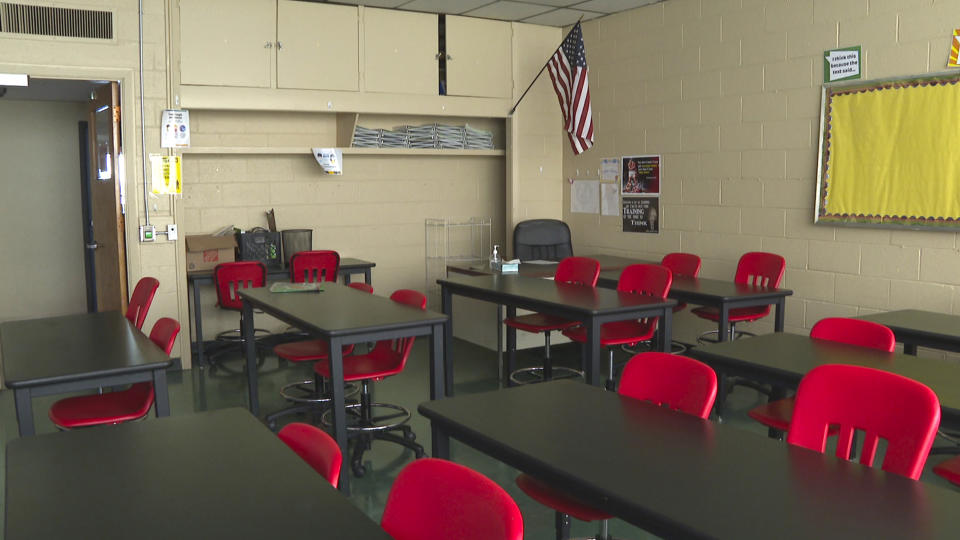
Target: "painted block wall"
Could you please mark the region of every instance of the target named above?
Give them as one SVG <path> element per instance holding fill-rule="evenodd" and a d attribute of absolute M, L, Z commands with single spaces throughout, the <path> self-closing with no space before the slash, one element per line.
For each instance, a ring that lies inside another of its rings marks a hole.
<path fill-rule="evenodd" d="M 569 188 L 565 186 L 564 217 L 571 225 L 578 250 L 657 258 L 671 251 L 695 252 L 703 258 L 702 276 L 731 280 L 740 254 L 760 249 L 782 254 L 788 263 L 783 285 L 796 291 L 787 301 L 786 330 L 805 334 L 818 319 L 831 316 L 852 316 L 882 310 L 913 308 L 960 314 L 960 260 L 956 233 L 835 227 L 813 225 L 823 50 L 862 45 L 864 80 L 945 71 L 960 0 L 671 0 L 584 24 L 596 133 L 596 148 L 578 157 L 564 150 L 564 177 L 598 167 L 600 158 L 650 153 L 663 155 L 660 235 L 623 233 L 619 218 L 569 213 Z M 683 313 L 674 325 L 679 337 L 689 339 L 712 325 Z M 772 331 L 771 319 L 744 328 L 759 332 Z"/>

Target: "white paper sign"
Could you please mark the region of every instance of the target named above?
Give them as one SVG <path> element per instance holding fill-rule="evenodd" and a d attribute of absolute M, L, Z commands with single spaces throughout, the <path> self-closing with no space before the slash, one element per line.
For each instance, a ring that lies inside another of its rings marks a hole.
<path fill-rule="evenodd" d="M 164 110 L 162 114 L 161 123 L 161 148 L 190 148 L 190 142 L 189 111 L 179 110 Z"/>
<path fill-rule="evenodd" d="M 154 154 L 149 155 L 151 166 L 151 173 L 152 193 L 157 194 L 173 194 L 177 195 L 182 194 L 182 173 L 181 158 L 178 156 L 165 156 Z"/>
<path fill-rule="evenodd" d="M 619 158 L 602 158 L 601 163 L 600 180 L 618 180 L 619 166 L 620 161 Z"/>
<path fill-rule="evenodd" d="M 601 214 L 607 216 L 619 216 L 619 194 L 620 188 L 618 183 L 605 183 L 601 185 Z"/>
<path fill-rule="evenodd" d="M 334 148 L 313 148 L 312 150 L 315 158 L 326 174 L 337 175 L 342 175 L 342 150 Z"/>
<path fill-rule="evenodd" d="M 599 181 L 575 181 L 571 186 L 571 192 L 570 211 L 574 213 L 591 213 L 596 214 L 600 212 Z"/>
<path fill-rule="evenodd" d="M 840 50 L 838 51 L 830 51 L 827 56 L 827 60 L 829 64 L 829 82 L 845 79 L 858 78 L 860 74 L 860 50 Z"/>

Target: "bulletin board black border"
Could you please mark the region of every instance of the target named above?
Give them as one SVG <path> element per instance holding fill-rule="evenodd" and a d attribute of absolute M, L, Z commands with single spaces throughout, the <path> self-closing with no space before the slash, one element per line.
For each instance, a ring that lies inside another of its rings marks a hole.
<path fill-rule="evenodd" d="M 831 180 L 827 166 L 829 158 L 832 125 L 831 108 L 833 98 L 837 96 L 902 88 L 918 87 L 932 85 L 957 85 L 960 81 L 960 70 L 926 75 L 864 81 L 852 81 L 824 84 L 821 97 L 821 121 L 820 125 L 817 182 L 814 223 L 824 225 L 923 230 L 937 230 L 960 229 L 960 216 L 951 217 L 896 216 L 868 214 L 838 214 L 827 212 L 827 199 Z"/>

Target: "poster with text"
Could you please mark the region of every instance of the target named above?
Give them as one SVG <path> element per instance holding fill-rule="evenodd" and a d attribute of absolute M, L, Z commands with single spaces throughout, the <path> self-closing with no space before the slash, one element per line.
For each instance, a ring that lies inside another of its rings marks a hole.
<path fill-rule="evenodd" d="M 660 194 L 661 155 L 644 155 L 642 156 L 630 156 L 622 157 L 621 191 L 623 195 Z"/>
<path fill-rule="evenodd" d="M 659 197 L 630 197 L 622 199 L 622 232 L 628 232 L 651 233 L 659 233 Z"/>

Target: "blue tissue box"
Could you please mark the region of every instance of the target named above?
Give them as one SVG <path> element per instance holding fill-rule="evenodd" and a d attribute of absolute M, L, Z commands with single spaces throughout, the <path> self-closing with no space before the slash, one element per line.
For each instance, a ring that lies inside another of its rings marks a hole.
<path fill-rule="evenodd" d="M 501 273 L 517 273 L 519 270 L 519 263 L 503 262 L 499 262 L 497 263 L 492 263 L 492 267 L 497 271 Z"/>

